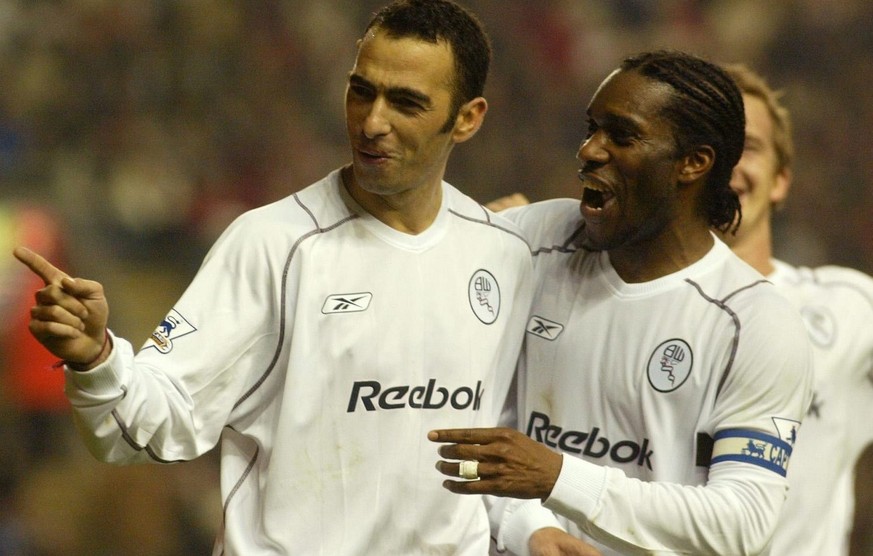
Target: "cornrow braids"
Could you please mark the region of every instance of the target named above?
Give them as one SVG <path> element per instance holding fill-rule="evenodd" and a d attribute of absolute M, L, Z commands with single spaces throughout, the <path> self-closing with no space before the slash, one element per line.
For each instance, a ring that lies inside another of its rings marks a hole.
<path fill-rule="evenodd" d="M 665 109 L 665 115 L 675 128 L 677 154 L 684 155 L 700 145 L 708 145 L 715 150 L 715 160 L 706 184 L 701 207 L 712 227 L 722 232 L 735 232 L 741 221 L 740 200 L 729 184 L 732 171 L 743 153 L 745 134 L 745 120 L 742 94 L 733 79 L 718 65 L 683 52 L 663 50 L 643 53 L 625 59 L 620 66 L 622 71 L 636 71 L 649 78 L 670 85 L 675 93 Z"/>

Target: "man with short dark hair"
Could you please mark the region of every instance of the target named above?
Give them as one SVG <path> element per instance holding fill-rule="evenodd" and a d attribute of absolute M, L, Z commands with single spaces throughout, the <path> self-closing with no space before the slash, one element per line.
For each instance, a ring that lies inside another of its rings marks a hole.
<path fill-rule="evenodd" d="M 118 463 L 185 461 L 196 458 L 220 442 L 223 518 L 214 554 L 403 554 L 485 555 L 491 536 L 486 510 L 481 498 L 462 499 L 442 489 L 425 444 L 425 432 L 438 426 L 487 426 L 496 424 L 514 372 L 532 292 L 532 256 L 518 229 L 442 180 L 451 150 L 477 133 L 488 107 L 482 95 L 490 59 L 489 40 L 473 14 L 446 0 L 400 0 L 377 12 L 359 42 L 356 61 L 349 75 L 345 106 L 352 161 L 318 182 L 282 200 L 242 215 L 219 237 L 188 289 L 136 356 L 130 344 L 107 331 L 108 307 L 100 283 L 71 278 L 30 250 L 17 249 L 15 255 L 44 280 L 30 324 L 31 332 L 65 363 L 68 395 L 90 450 L 102 460 Z"/>

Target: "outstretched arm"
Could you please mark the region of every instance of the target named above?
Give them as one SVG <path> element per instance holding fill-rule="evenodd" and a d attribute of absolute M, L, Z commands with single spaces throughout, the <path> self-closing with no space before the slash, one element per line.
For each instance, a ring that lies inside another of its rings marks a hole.
<path fill-rule="evenodd" d="M 454 429 L 431 431 L 428 435 L 428 439 L 435 442 L 446 443 L 439 448 L 439 455 L 449 460 L 466 460 L 478 462 L 477 469 L 478 481 L 467 481 L 447 480 L 442 484 L 450 491 L 461 494 L 486 494 L 523 499 L 537 498 L 544 500 L 549 496 L 561 471 L 562 455 L 531 439 L 519 431 L 509 428 Z M 460 477 L 460 461 L 439 461 L 436 466 L 441 473 L 451 477 Z"/>
<path fill-rule="evenodd" d="M 106 359 L 111 348 L 106 330 L 109 310 L 102 285 L 95 281 L 73 278 L 54 266 L 37 253 L 22 247 L 16 247 L 13 255 L 43 280 L 45 286 L 35 293 L 36 304 L 31 310 L 30 331 L 37 340 L 74 370 L 83 371 L 94 367 Z"/>
<path fill-rule="evenodd" d="M 626 476 L 621 470 L 592 463 L 580 458 L 559 454 L 517 431 L 498 429 L 448 429 L 431 431 L 428 436 L 431 441 L 445 443 L 437 450 L 442 459 L 435 464 L 440 473 L 454 478 L 443 481 L 444 488 L 459 494 L 483 494 L 533 500 L 526 503 L 539 504 L 577 524 L 599 541 L 625 553 L 669 551 L 722 554 L 757 553 L 767 544 L 787 488 L 784 477 L 754 465 L 728 461 L 712 466 L 706 485 L 693 486 L 672 482 L 648 482 Z M 460 480 L 462 468 L 457 460 L 476 462 L 477 480 Z M 520 527 L 532 534 L 527 524 L 508 525 L 510 530 Z M 533 539 L 532 535 L 527 541 L 530 550 Z"/>

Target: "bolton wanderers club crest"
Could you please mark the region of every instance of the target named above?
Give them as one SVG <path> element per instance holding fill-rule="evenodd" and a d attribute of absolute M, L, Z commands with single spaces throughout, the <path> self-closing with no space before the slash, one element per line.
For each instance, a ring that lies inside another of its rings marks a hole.
<path fill-rule="evenodd" d="M 832 345 L 836 336 L 836 322 L 829 309 L 823 306 L 816 306 L 814 305 L 801 308 L 801 315 L 805 323 L 809 336 L 813 343 L 823 348 L 826 348 Z"/>
<path fill-rule="evenodd" d="M 659 392 L 668 392 L 678 389 L 690 375 L 693 364 L 693 356 L 690 346 L 683 339 L 672 339 L 664 342 L 658 346 L 650 357 L 647 368 L 648 379 L 652 387 Z"/>
<path fill-rule="evenodd" d="M 495 322 L 499 314 L 501 302 L 499 286 L 496 280 L 492 274 L 486 270 L 480 269 L 474 273 L 469 282 L 468 290 L 469 300 L 472 309 L 477 318 L 487 326 Z"/>

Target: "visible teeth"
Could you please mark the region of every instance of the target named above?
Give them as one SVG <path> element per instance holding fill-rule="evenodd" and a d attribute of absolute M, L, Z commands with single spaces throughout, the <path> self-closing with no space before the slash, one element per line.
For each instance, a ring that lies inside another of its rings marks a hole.
<path fill-rule="evenodd" d="M 586 205 L 593 208 L 603 208 L 605 200 L 604 197 L 604 192 L 589 187 L 585 187 L 583 190 L 582 202 Z"/>

